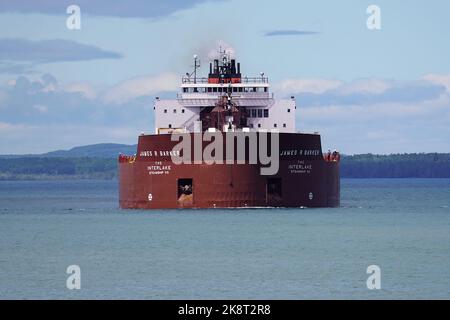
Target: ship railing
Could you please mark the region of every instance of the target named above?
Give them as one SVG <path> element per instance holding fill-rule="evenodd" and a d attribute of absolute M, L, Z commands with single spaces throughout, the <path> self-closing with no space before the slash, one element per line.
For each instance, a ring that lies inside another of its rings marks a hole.
<path fill-rule="evenodd" d="M 207 77 L 198 77 L 194 79 L 193 77 L 182 77 L 182 83 L 185 84 L 185 83 L 194 84 L 196 83 L 205 84 L 209 83 L 209 78 Z M 268 77 L 241 77 L 241 82 L 238 83 L 247 83 L 245 84 L 252 83 L 267 83 L 269 82 Z M 225 83 L 223 84 L 227 84 L 229 83 Z"/>
<path fill-rule="evenodd" d="M 134 163 L 136 159 L 136 155 L 129 155 L 119 154 L 119 158 L 118 159 L 119 163 Z"/>
<path fill-rule="evenodd" d="M 222 97 L 226 93 L 222 93 L 212 92 L 214 93 L 206 92 L 202 92 L 200 93 L 177 93 L 177 99 L 211 99 L 216 100 Z M 274 93 L 264 92 L 238 92 L 231 94 L 232 99 L 254 99 L 256 98 L 260 99 L 264 99 L 274 98 Z"/>
<path fill-rule="evenodd" d="M 335 151 L 333 152 L 327 152 L 327 153 L 323 155 L 325 161 L 328 162 L 339 162 L 340 160 L 340 156 L 339 152 Z"/>
<path fill-rule="evenodd" d="M 237 106 L 248 107 L 263 107 L 272 106 L 275 102 L 273 98 L 243 98 L 241 99 L 235 99 L 234 101 Z M 202 107 L 215 106 L 217 100 L 211 99 L 178 99 L 178 101 L 182 106 L 187 107 Z"/>

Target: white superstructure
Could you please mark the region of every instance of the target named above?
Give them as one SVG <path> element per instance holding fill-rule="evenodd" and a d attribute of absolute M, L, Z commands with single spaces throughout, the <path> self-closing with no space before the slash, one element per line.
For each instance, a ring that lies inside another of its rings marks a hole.
<path fill-rule="evenodd" d="M 194 56 L 194 72 L 183 77 L 179 92 L 176 99 L 155 99 L 154 109 L 155 113 L 155 134 L 170 133 L 174 131 L 187 132 L 200 132 L 205 129 L 205 119 L 203 115 L 213 109 L 224 96 L 238 109 L 245 115 L 244 122 L 232 128 L 238 130 L 276 130 L 280 132 L 295 132 L 295 121 L 296 105 L 294 97 L 290 99 L 274 100 L 274 94 L 270 92 L 270 85 L 268 79 L 263 73 L 258 77 L 249 78 L 240 76 L 240 63 L 236 64 L 234 59 L 230 59 L 228 55 L 221 51 L 221 62 L 217 59 L 211 63 L 209 77 L 205 78 L 200 78 L 196 76 L 198 64 L 196 56 Z"/>

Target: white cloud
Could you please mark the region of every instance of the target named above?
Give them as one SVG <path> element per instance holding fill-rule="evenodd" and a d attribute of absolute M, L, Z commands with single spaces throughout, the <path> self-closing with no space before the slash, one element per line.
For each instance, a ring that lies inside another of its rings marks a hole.
<path fill-rule="evenodd" d="M 22 78 L 29 82 L 29 84 L 38 84 L 38 86 L 33 86 L 33 91 L 37 89 L 37 92 L 48 93 L 52 92 L 65 93 L 63 92 L 72 93 L 80 93 L 84 97 L 90 100 L 96 99 L 97 95 L 96 91 L 92 85 L 87 82 L 76 82 L 64 84 L 59 83 L 53 76 L 47 74 L 42 77 L 27 77 L 23 76 Z M 9 80 L 8 85 L 13 87 L 16 86 L 17 82 L 16 80 Z"/>
<path fill-rule="evenodd" d="M 34 109 L 41 113 L 45 113 L 48 112 L 48 107 L 44 105 L 39 104 L 35 104 L 34 106 L 33 104 L 33 109 Z"/>
<path fill-rule="evenodd" d="M 302 122 L 317 122 L 331 124 L 338 126 L 346 125 L 353 122 L 366 123 L 368 129 L 375 126 L 381 127 L 385 126 L 387 121 L 392 120 L 405 123 L 406 122 L 415 123 L 424 122 L 426 118 L 432 118 L 444 120 L 440 117 L 450 111 L 448 99 L 437 99 L 432 101 L 425 101 L 417 103 L 381 103 L 361 105 L 332 105 L 298 108 L 298 115 Z"/>
<path fill-rule="evenodd" d="M 349 83 L 344 84 L 338 88 L 338 93 L 344 95 L 359 93 L 377 94 L 381 94 L 388 89 L 392 87 L 392 83 L 388 81 L 380 79 L 369 78 L 367 79 L 361 79 L 353 81 Z"/>
<path fill-rule="evenodd" d="M 336 148 L 347 154 L 372 152 L 378 153 L 425 152 L 450 152 L 450 102 L 447 95 L 430 101 L 365 104 L 357 105 L 331 105 L 307 107 L 301 107 L 297 109 L 297 129 L 303 132 L 319 131 L 322 135 L 323 149 Z"/>
<path fill-rule="evenodd" d="M 327 91 L 336 89 L 342 85 L 342 81 L 329 79 L 320 79 L 287 79 L 281 82 L 276 88 L 284 93 L 288 93 L 292 94 L 299 93 L 310 93 L 319 94 L 323 93 Z"/>
<path fill-rule="evenodd" d="M 414 152 L 435 151 L 448 152 L 450 144 L 450 94 L 442 86 L 448 87 L 450 77 L 443 75 L 428 75 L 418 81 L 409 82 L 377 79 L 362 79 L 348 82 L 326 79 L 287 79 L 276 87 L 288 94 L 298 93 L 297 129 L 303 132 L 320 131 L 322 135 L 324 149 L 337 148 L 346 153 L 359 153 Z M 135 143 L 137 135 L 143 130 L 151 131 L 151 102 L 135 98 L 176 90 L 179 84 L 179 77 L 173 74 L 167 73 L 161 75 L 137 77 L 105 89 L 97 89 L 87 82 L 61 84 L 51 79 L 29 82 L 24 78 L 17 81 L 17 88 L 0 87 L 0 101 L 5 94 L 8 102 L 0 114 L 0 153 L 20 153 L 41 152 L 101 142 Z M 54 85 L 53 92 L 41 92 L 50 89 L 49 85 Z M 131 108 L 124 108 L 121 103 L 126 103 Z M 78 91 L 82 95 L 71 94 Z"/>
<path fill-rule="evenodd" d="M 154 94 L 165 91 L 172 91 L 177 90 L 180 80 L 178 76 L 172 73 L 165 73 L 155 76 L 146 76 L 134 78 L 123 82 L 107 90 L 103 95 L 102 99 L 105 103 L 120 104 L 133 100 L 133 99 Z"/>
<path fill-rule="evenodd" d="M 223 51 L 231 57 L 229 58 L 235 58 L 235 56 L 236 50 L 228 43 L 222 40 L 218 40 L 215 44 L 215 47 L 209 50 L 208 55 L 208 59 L 211 60 L 215 59 L 220 58 L 220 51 Z"/>
<path fill-rule="evenodd" d="M 74 83 L 70 83 L 62 86 L 62 90 L 66 92 L 75 93 L 79 93 L 83 95 L 86 99 L 92 100 L 96 98 L 97 97 L 97 93 L 93 86 L 88 83 L 84 82 L 78 82 Z"/>
<path fill-rule="evenodd" d="M 325 81 L 315 81 L 309 82 L 302 79 L 298 81 L 284 82 L 284 89 L 299 90 L 297 116 L 297 129 L 303 132 L 319 131 L 322 135 L 323 149 L 336 148 L 347 154 L 371 152 L 376 153 L 407 152 L 450 152 L 450 96 L 449 92 L 450 76 L 442 75 L 428 75 L 417 81 L 400 81 L 377 79 L 362 79 L 338 84 Z M 447 88 L 447 92 L 441 88 Z"/>
<path fill-rule="evenodd" d="M 41 92 L 53 92 L 57 91 L 57 83 L 48 83 L 50 84 L 46 84 L 41 90 Z"/>
<path fill-rule="evenodd" d="M 435 84 L 444 86 L 446 88 L 447 92 L 450 92 L 450 74 L 443 75 L 433 74 L 429 74 L 425 76 L 424 75 L 423 79 L 432 83 Z"/>
<path fill-rule="evenodd" d="M 11 123 L 0 122 L 0 133 L 4 134 L 13 131 L 15 129 L 23 127 L 23 125 L 19 125 L 21 126 L 10 124 Z"/>
<path fill-rule="evenodd" d="M 393 86 L 393 82 L 381 79 L 370 78 L 364 79 L 360 79 L 346 83 L 342 81 L 333 79 L 308 78 L 286 79 L 274 87 L 283 93 L 290 94 L 303 93 L 322 94 L 329 91 L 336 91 L 336 93 L 341 95 L 362 94 L 381 94 Z"/>
<path fill-rule="evenodd" d="M 5 91 L 1 90 L 0 91 L 0 109 L 2 105 L 7 101 L 8 97 L 7 93 Z"/>
<path fill-rule="evenodd" d="M 88 125 L 64 125 L 60 124 L 44 125 L 11 124 L 10 123 L 0 122 L 0 154 L 33 154 L 42 153 L 54 150 L 65 149 L 69 149 L 75 146 L 86 145 L 96 143 L 112 142 L 117 143 L 133 144 L 137 142 L 137 137 L 140 131 L 139 128 L 122 126 L 116 127 L 98 125 L 94 126 Z"/>

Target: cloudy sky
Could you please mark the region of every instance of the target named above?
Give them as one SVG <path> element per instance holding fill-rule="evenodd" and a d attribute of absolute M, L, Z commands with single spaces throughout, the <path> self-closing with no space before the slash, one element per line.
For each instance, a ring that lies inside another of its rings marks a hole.
<path fill-rule="evenodd" d="M 271 81 L 272 89 L 279 98 L 295 95 L 297 102 L 297 129 L 303 132 L 322 132 L 323 148 L 336 148 L 347 154 L 359 153 L 450 152 L 450 19 L 450 2 L 446 1 L 355 0 L 328 1 L 204 0 L 129 1 L 109 0 L 70 0 L 14 1 L 0 0 L 0 154 L 37 153 L 95 143 L 108 142 L 135 144 L 139 132 L 153 132 L 153 98 L 157 95 L 169 97 L 176 92 L 180 76 L 191 69 L 193 54 L 199 54 L 206 74 L 209 52 L 219 45 L 232 48 L 241 64 L 243 73 L 253 77 L 263 70 Z M 67 7 L 76 3 L 81 9 L 81 30 L 71 30 L 66 27 Z M 368 30 L 366 23 L 369 16 L 365 10 L 373 3 L 381 8 L 381 30 Z"/>

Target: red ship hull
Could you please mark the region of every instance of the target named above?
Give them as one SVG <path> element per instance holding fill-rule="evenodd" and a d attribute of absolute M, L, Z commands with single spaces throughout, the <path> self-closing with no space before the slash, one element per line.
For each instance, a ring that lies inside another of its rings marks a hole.
<path fill-rule="evenodd" d="M 340 205 L 340 179 L 338 159 L 325 159 L 322 154 L 320 136 L 315 134 L 279 133 L 279 169 L 275 175 L 262 175 L 260 170 L 262 166 L 259 162 L 255 164 L 216 164 L 174 164 L 169 153 L 178 142 L 172 141 L 170 134 L 140 136 L 136 157 L 119 156 L 119 197 L 120 207 L 126 209 L 207 208 L 272 207 L 336 207 Z M 189 192 L 180 194 L 180 190 L 186 186 Z M 208 143 L 203 142 L 202 151 Z"/>

